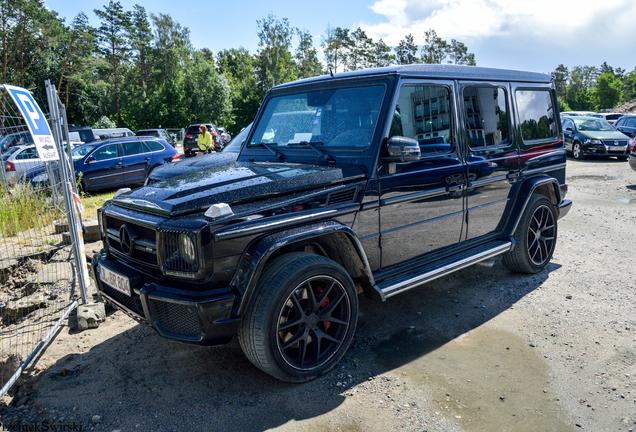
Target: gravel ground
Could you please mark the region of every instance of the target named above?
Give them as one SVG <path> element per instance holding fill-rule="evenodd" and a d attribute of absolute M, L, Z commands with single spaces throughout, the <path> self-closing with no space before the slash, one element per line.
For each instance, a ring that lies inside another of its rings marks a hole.
<path fill-rule="evenodd" d="M 362 298 L 359 326 L 352 348 L 335 370 L 320 379 L 300 385 L 283 384 L 263 374 L 247 361 L 236 342 L 224 347 L 199 348 L 166 341 L 118 312 L 112 312 L 100 328 L 79 333 L 65 326 L 36 361 L 26 379 L 1 400 L 0 415 L 4 426 L 23 424 L 79 425 L 84 430 L 115 431 L 346 431 L 636 431 L 636 297 L 633 258 L 636 241 L 636 175 L 625 162 L 613 160 L 568 161 L 569 198 L 574 202 L 571 212 L 559 222 L 559 238 L 553 262 L 538 275 L 516 275 L 497 263 L 492 269 L 475 266 L 393 298 L 382 304 Z"/>

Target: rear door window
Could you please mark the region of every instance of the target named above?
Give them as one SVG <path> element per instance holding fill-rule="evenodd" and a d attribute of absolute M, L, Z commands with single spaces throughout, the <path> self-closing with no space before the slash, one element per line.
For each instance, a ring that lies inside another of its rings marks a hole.
<path fill-rule="evenodd" d="M 550 91 L 541 89 L 519 89 L 515 92 L 523 142 L 527 145 L 541 144 L 547 141 L 553 141 L 558 138 L 559 130 L 555 121 L 554 112 L 554 107 Z"/>
<path fill-rule="evenodd" d="M 465 128 L 469 145 L 472 149 L 483 147 L 507 145 L 510 141 L 509 128 L 509 109 L 507 101 L 507 92 L 503 87 L 485 86 L 466 86 L 463 91 Z"/>
<path fill-rule="evenodd" d="M 141 141 L 134 141 L 132 142 L 125 142 L 121 143 L 124 151 L 124 156 L 128 156 L 140 154 L 144 153 L 147 151 L 145 147 Z"/>

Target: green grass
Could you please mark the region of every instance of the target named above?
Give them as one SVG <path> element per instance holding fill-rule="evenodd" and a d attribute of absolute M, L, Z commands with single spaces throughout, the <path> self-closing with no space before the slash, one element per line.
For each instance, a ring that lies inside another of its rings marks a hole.
<path fill-rule="evenodd" d="M 105 202 L 111 199 L 116 191 L 111 191 L 109 192 L 105 192 L 91 193 L 85 192 L 81 194 L 81 200 L 84 207 L 84 211 L 82 214 L 82 219 L 90 218 L 91 219 L 96 220 L 97 216 L 97 211 L 103 204 Z"/>
<path fill-rule="evenodd" d="M 28 184 L 25 185 L 17 184 L 12 194 L 0 193 L 0 235 L 7 237 L 16 236 L 19 232 L 31 229 L 40 229 L 51 224 L 59 215 L 59 211 L 49 204 L 49 199 L 44 192 L 35 190 Z"/>

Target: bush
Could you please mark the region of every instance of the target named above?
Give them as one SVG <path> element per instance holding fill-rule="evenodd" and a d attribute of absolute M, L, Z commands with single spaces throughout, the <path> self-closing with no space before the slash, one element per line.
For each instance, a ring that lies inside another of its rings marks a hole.
<path fill-rule="evenodd" d="M 49 199 L 43 191 L 34 190 L 31 185 L 27 185 L 17 184 L 12 195 L 5 195 L 0 198 L 0 235 L 5 236 L 15 236 L 21 231 L 25 231 L 33 228 L 40 229 L 51 224 L 59 214 L 59 211 L 49 204 Z"/>

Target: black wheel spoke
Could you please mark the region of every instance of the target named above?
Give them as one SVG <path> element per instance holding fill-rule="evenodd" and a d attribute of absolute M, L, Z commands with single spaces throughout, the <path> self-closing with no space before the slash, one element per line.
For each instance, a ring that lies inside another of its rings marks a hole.
<path fill-rule="evenodd" d="M 316 329 L 315 331 L 317 335 L 318 339 L 325 339 L 334 343 L 339 344 L 342 340 L 343 339 L 338 339 L 334 337 L 333 337 L 319 329 Z"/>
<path fill-rule="evenodd" d="M 286 331 L 289 329 L 298 325 L 304 321 L 304 316 L 303 316 L 290 320 L 286 321 L 286 322 L 279 325 L 279 331 Z"/>
<path fill-rule="evenodd" d="M 322 318 L 330 317 L 333 312 L 341 301 L 345 298 L 345 294 L 342 292 L 324 308 L 320 311 L 319 317 L 323 320 L 325 320 Z"/>
<path fill-rule="evenodd" d="M 299 329 L 291 338 L 284 342 L 281 346 L 281 350 L 285 351 L 287 349 L 291 346 L 302 340 L 306 340 L 307 337 L 305 329 Z"/>
<path fill-rule="evenodd" d="M 317 311 L 319 307 L 319 303 L 317 303 L 314 291 L 310 281 L 307 281 L 306 285 L 308 304 L 308 310 L 313 313 Z"/>
<path fill-rule="evenodd" d="M 297 315 L 303 315 L 304 311 L 296 295 L 296 291 L 290 296 L 290 301 L 291 299 L 292 303 Z"/>
<path fill-rule="evenodd" d="M 330 293 L 336 282 L 334 280 L 321 292 L 319 298 L 318 296 L 317 303 L 318 305 L 322 305 Z"/>
<path fill-rule="evenodd" d="M 305 338 L 299 342 L 299 359 L 298 357 L 299 364 L 302 368 L 303 363 L 304 364 L 307 351 L 307 339 Z"/>
<path fill-rule="evenodd" d="M 343 325 L 348 325 L 348 322 L 331 316 L 327 316 L 329 317 L 321 317 L 321 321 L 324 321 L 329 322 L 334 324 Z"/>
<path fill-rule="evenodd" d="M 319 364 L 320 360 L 321 348 L 321 339 L 316 332 L 317 331 L 312 330 L 311 332 L 313 348 L 313 358 L 314 364 Z"/>

